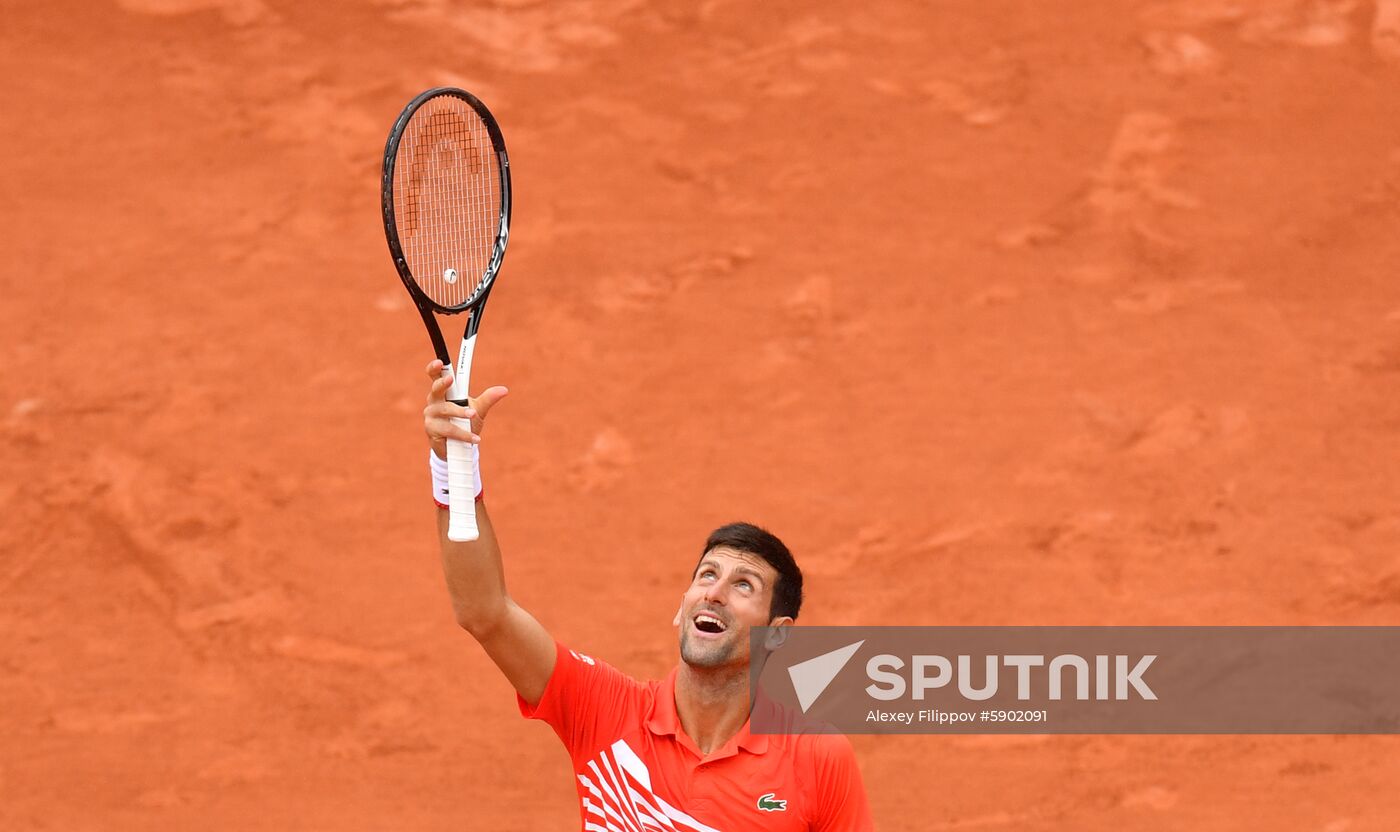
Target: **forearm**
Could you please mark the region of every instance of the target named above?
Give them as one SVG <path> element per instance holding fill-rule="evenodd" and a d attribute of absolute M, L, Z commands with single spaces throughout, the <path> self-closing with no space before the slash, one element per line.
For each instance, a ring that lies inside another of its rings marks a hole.
<path fill-rule="evenodd" d="M 449 510 L 439 508 L 437 515 L 443 569 L 456 620 L 461 626 L 480 638 L 498 624 L 506 612 L 508 599 L 505 588 L 503 565 L 499 546 L 484 502 L 475 502 L 479 534 L 478 540 L 467 542 L 452 541 L 448 538 Z"/>
<path fill-rule="evenodd" d="M 525 701 L 533 705 L 540 701 L 553 669 L 555 657 L 554 641 L 538 621 L 509 598 L 505 590 L 501 554 L 484 502 L 476 502 L 479 538 L 468 543 L 450 541 L 447 536 L 449 513 L 445 508 L 437 511 L 444 571 L 457 622 L 475 638 Z"/>
<path fill-rule="evenodd" d="M 466 543 L 449 540 L 449 511 L 442 507 L 436 512 L 444 574 L 457 622 L 473 636 L 526 702 L 537 705 L 544 693 L 552 673 L 556 656 L 556 643 L 540 623 L 507 596 L 500 548 L 484 502 L 474 502 L 478 529 L 478 539 Z M 436 463 L 446 457 L 446 440 L 453 439 L 476 443 L 487 412 L 509 392 L 503 386 L 490 387 L 472 401 L 470 409 L 445 400 L 452 376 L 437 359 L 425 368 L 431 384 L 424 415 L 426 431 L 434 458 L 434 498 L 439 501 L 446 490 L 446 474 Z M 453 421 L 457 419 L 473 419 L 472 431 Z"/>

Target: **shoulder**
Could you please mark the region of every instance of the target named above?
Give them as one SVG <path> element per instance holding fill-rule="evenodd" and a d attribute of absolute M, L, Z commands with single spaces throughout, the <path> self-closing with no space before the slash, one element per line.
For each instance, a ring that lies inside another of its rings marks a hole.
<path fill-rule="evenodd" d="M 593 656 L 561 644 L 557 646 L 556 664 L 539 703 L 533 707 L 517 696 L 521 714 L 528 718 L 542 720 L 551 726 L 575 759 L 592 756 L 641 724 L 653 695 L 652 688 Z"/>
<path fill-rule="evenodd" d="M 640 695 L 646 692 L 649 683 L 642 682 L 605 661 L 588 654 L 568 647 L 560 643 L 557 647 L 556 667 L 553 674 L 561 684 L 588 688 L 597 693 L 626 694 Z"/>
<path fill-rule="evenodd" d="M 644 697 L 647 691 L 647 686 L 609 664 L 590 655 L 556 642 L 556 662 L 540 701 L 534 708 L 520 700 L 522 715 L 531 718 L 540 718 L 553 723 L 565 718 L 574 718 L 599 711 L 619 711 Z"/>

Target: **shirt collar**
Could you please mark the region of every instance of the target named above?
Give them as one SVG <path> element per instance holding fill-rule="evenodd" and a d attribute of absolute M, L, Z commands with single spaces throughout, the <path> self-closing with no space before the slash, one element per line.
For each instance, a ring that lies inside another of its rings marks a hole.
<path fill-rule="evenodd" d="M 750 733 L 750 719 L 744 723 L 737 734 L 708 756 L 702 754 L 692 739 L 684 731 L 680 722 L 675 700 L 675 690 L 679 667 L 674 667 L 658 685 L 646 721 L 647 728 L 656 735 L 672 735 L 683 746 L 700 758 L 710 761 L 736 755 L 739 749 L 756 754 L 762 754 L 767 751 L 769 739 L 767 735 Z"/>

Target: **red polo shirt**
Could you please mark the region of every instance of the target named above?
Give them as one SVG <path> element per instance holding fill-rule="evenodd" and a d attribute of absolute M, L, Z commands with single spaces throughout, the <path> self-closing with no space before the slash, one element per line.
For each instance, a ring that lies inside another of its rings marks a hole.
<path fill-rule="evenodd" d="M 850 742 L 843 736 L 830 734 L 751 735 L 748 723 L 722 747 L 705 757 L 680 726 L 674 695 L 676 669 L 661 681 L 640 682 L 602 662 L 559 645 L 555 667 L 539 704 L 533 708 L 517 697 L 522 716 L 547 722 L 566 745 L 574 767 L 584 832 L 731 832 L 748 829 L 775 832 L 873 830 L 868 804 Z"/>

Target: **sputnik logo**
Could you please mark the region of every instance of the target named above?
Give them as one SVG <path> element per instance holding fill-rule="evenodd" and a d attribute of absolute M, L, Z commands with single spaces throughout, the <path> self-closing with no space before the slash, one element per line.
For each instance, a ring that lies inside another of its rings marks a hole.
<path fill-rule="evenodd" d="M 790 666 L 788 672 L 798 699 L 802 712 L 806 713 L 812 704 L 816 701 L 864 643 L 864 640 L 857 642 Z"/>

